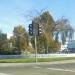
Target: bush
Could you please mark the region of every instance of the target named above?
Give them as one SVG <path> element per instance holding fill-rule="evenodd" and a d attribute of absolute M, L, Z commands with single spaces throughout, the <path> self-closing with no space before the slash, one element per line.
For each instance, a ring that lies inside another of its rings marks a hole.
<path fill-rule="evenodd" d="M 0 50 L 0 55 L 20 55 L 21 53 L 21 51 L 18 51 L 14 50 L 10 51 Z"/>

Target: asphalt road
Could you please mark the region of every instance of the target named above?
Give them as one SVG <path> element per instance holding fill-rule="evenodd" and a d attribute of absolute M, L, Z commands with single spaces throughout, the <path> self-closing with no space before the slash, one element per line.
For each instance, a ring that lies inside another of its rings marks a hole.
<path fill-rule="evenodd" d="M 0 75 L 75 75 L 75 62 L 70 62 L 68 63 L 52 63 L 54 64 L 50 63 L 52 64 L 48 63 L 40 63 L 42 64 L 39 63 L 35 64 L 33 63 L 29 64 L 25 64 L 25 63 L 20 65 L 18 64 L 15 65 L 12 63 L 13 64 L 12 67 L 10 63 L 6 64 L 7 63 L 2 64 L 4 63 L 1 64 L 0 62 Z M 2 65 L 3 65 L 3 66 L 2 67 Z"/>

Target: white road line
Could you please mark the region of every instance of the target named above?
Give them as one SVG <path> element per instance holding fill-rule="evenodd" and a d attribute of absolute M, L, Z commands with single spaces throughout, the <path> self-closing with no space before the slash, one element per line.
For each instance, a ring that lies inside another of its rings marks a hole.
<path fill-rule="evenodd" d="M 1 75 L 9 75 L 11 74 L 1 73 L 0 74 Z"/>
<path fill-rule="evenodd" d="M 31 67 L 34 68 L 40 68 L 42 67 L 34 66 L 36 67 Z"/>
<path fill-rule="evenodd" d="M 55 68 L 47 68 L 47 69 L 59 71 L 70 72 L 75 72 L 74 70 L 63 69 Z"/>

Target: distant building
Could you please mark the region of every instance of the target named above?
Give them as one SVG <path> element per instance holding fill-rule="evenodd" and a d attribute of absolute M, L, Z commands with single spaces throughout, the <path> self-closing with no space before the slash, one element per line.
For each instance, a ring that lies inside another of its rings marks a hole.
<path fill-rule="evenodd" d="M 75 40 L 71 40 L 70 42 L 69 40 L 67 47 L 69 52 L 74 53 L 75 53 Z"/>
<path fill-rule="evenodd" d="M 67 49 L 68 43 L 67 41 L 64 45 L 62 43 L 61 46 L 61 50 L 59 51 L 65 50 L 63 49 Z"/>

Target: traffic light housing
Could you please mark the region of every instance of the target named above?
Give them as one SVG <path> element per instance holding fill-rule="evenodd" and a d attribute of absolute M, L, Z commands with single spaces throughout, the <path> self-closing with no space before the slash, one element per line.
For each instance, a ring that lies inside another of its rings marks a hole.
<path fill-rule="evenodd" d="M 38 36 L 42 34 L 43 30 L 42 27 L 43 26 L 38 24 Z"/>
<path fill-rule="evenodd" d="M 35 23 L 33 24 L 29 24 L 29 35 L 34 36 L 40 36 L 42 34 L 43 28 L 42 30 L 42 25 L 40 25 Z"/>
<path fill-rule="evenodd" d="M 33 33 L 33 24 L 29 24 L 29 35 L 31 35 L 32 37 Z"/>

